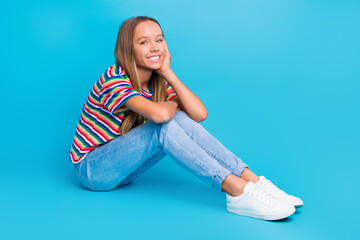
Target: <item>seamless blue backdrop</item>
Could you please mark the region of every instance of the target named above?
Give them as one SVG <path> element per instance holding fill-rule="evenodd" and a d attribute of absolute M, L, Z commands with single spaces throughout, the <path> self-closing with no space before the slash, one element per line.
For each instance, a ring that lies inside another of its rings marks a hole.
<path fill-rule="evenodd" d="M 235 238 L 320 239 L 357 238 L 357 216 L 359 212 L 359 159 L 360 48 L 360 2 L 355 0 L 334 1 L 304 0 L 287 1 L 283 0 L 165 1 L 117 1 L 113 0 L 67 1 L 26 1 L 0 1 L 1 16 L 1 97 L 0 218 L 0 239 L 225 239 Z M 201 99 L 208 110 L 208 118 L 201 124 L 227 147 L 246 162 L 255 173 L 266 176 L 284 190 L 303 199 L 305 206 L 285 221 L 269 222 L 234 215 L 226 212 L 224 193 L 216 192 L 209 186 L 177 165 L 168 156 L 129 185 L 110 192 L 91 192 L 81 187 L 68 157 L 69 149 L 82 106 L 92 86 L 106 68 L 114 63 L 113 52 L 119 27 L 125 19 L 140 15 L 152 16 L 160 22 L 171 54 L 171 66 L 181 81 Z"/>

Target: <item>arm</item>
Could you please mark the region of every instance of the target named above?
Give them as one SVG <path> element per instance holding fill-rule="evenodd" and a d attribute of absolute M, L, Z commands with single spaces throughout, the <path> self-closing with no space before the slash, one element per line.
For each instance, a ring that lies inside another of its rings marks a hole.
<path fill-rule="evenodd" d="M 185 111 L 189 117 L 191 117 L 194 121 L 199 122 L 204 121 L 207 117 L 207 110 L 201 100 L 190 90 L 180 81 L 172 70 L 168 72 L 163 74 L 163 76 L 170 84 L 176 93 L 178 95 L 170 100 L 172 101 L 176 101 L 179 105 L 181 110 Z"/>
<path fill-rule="evenodd" d="M 138 95 L 131 98 L 124 103 L 124 105 L 128 108 L 141 115 L 157 123 L 161 123 L 166 122 L 173 118 L 175 114 L 178 110 L 178 103 L 174 101 L 160 102 L 154 102 L 149 100 L 142 96 Z"/>
<path fill-rule="evenodd" d="M 172 70 L 170 66 L 171 57 L 165 39 L 164 42 L 165 51 L 161 66 L 156 72 L 164 77 L 167 82 L 171 85 L 178 96 L 173 98 L 175 102 L 177 102 L 181 108 L 185 111 L 190 118 L 197 122 L 200 122 L 206 119 L 207 115 L 207 111 L 204 105 L 198 97 L 191 91 L 180 81 Z"/>

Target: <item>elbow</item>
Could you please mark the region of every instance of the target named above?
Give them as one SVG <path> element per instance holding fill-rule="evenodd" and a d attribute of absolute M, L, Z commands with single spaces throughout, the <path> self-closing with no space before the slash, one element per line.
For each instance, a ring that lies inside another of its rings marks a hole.
<path fill-rule="evenodd" d="M 167 122 L 171 119 L 169 115 L 165 109 L 161 109 L 156 112 L 156 115 L 154 119 L 154 122 L 158 123 L 162 123 Z"/>
<path fill-rule="evenodd" d="M 207 118 L 208 114 L 207 110 L 205 109 L 202 120 L 203 121 Z"/>
<path fill-rule="evenodd" d="M 200 113 L 199 114 L 195 121 L 197 122 L 201 122 L 205 120 L 207 117 L 208 113 L 206 109 L 202 112 Z"/>

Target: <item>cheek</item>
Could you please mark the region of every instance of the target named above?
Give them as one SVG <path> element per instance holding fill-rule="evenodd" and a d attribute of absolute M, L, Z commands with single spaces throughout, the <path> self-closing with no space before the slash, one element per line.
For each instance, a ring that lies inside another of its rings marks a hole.
<path fill-rule="evenodd" d="M 137 63 L 141 58 L 139 53 L 137 52 L 135 52 L 135 59 Z"/>
<path fill-rule="evenodd" d="M 164 54 L 162 53 L 164 53 L 166 49 L 164 44 L 161 44 L 159 48 L 160 49 L 160 53 Z"/>
<path fill-rule="evenodd" d="M 137 49 L 135 52 L 135 58 L 139 61 L 145 61 L 143 60 L 146 56 L 146 52 L 142 49 Z"/>

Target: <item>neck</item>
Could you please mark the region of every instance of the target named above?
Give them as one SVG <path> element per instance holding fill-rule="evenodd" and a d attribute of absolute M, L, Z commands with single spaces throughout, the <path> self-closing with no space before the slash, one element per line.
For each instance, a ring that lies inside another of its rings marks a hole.
<path fill-rule="evenodd" d="M 138 70 L 138 76 L 141 83 L 142 88 L 147 89 L 148 84 L 151 78 L 153 71 L 154 70 L 148 70 L 140 68 L 136 69 Z"/>

